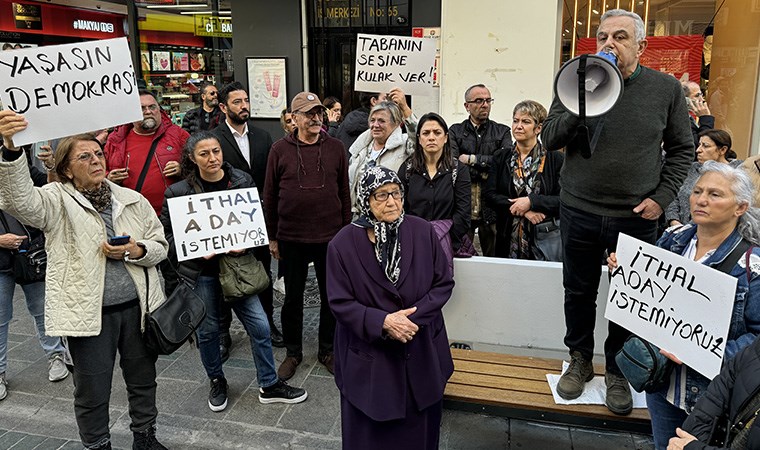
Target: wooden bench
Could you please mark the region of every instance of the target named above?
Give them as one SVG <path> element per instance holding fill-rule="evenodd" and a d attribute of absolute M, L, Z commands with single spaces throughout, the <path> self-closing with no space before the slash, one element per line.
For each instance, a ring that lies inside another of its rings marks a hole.
<path fill-rule="evenodd" d="M 652 433 L 647 409 L 635 409 L 629 416 L 619 416 L 612 413 L 603 405 L 555 405 L 546 377 L 547 373 L 561 374 L 562 360 L 518 356 L 469 350 L 451 349 L 455 370 L 446 387 L 444 399 L 445 407 L 523 419 L 560 423 L 579 426 L 612 429 L 643 433 Z M 600 365 L 595 365 L 595 373 L 603 376 L 604 368 Z"/>

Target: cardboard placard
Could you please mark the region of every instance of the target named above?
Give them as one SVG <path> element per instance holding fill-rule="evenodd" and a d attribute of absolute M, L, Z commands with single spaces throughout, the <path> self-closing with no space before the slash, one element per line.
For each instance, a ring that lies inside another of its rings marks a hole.
<path fill-rule="evenodd" d="M 692 369 L 711 379 L 719 373 L 724 354 L 738 279 L 717 270 L 620 233 L 616 254 L 618 267 L 611 272 L 610 285 L 605 317 L 655 345 L 672 353 Z"/>
<path fill-rule="evenodd" d="M 14 135 L 14 144 L 18 146 L 72 135 L 141 120 L 142 114 L 136 81 L 127 39 L 123 38 L 99 40 L 69 44 L 31 48 L 0 53 L 0 100 L 3 106 L 24 115 L 29 124 L 28 128 Z"/>
<path fill-rule="evenodd" d="M 232 250 L 240 250 L 269 244 L 261 202 L 256 188 L 246 188 L 197 194 L 167 199 L 178 262 L 216 254 L 222 254 Z"/>
<path fill-rule="evenodd" d="M 388 92 L 394 87 L 400 87 L 406 94 L 417 95 L 434 95 L 433 87 L 436 55 L 436 43 L 432 39 L 387 35 L 357 34 L 356 70 L 354 90 L 365 92 Z"/>

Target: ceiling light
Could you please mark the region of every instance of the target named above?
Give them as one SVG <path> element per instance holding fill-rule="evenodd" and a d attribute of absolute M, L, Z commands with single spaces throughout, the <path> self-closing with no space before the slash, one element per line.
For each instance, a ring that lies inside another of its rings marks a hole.
<path fill-rule="evenodd" d="M 594 9 L 592 9 L 592 11 L 593 13 L 598 15 L 599 14 L 598 10 Z"/>

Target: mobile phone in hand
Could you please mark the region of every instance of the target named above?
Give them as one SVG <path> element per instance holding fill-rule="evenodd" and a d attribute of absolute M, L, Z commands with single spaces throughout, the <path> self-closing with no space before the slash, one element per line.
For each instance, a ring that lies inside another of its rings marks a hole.
<path fill-rule="evenodd" d="M 108 240 L 108 244 L 112 246 L 117 246 L 126 245 L 130 240 L 130 236 L 128 235 L 124 235 L 122 236 L 114 236 L 109 238 Z"/>

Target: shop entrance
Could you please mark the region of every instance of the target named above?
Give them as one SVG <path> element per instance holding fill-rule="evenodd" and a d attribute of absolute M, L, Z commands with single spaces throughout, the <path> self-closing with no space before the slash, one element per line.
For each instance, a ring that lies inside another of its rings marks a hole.
<path fill-rule="evenodd" d="M 308 14 L 309 26 L 309 77 L 310 89 L 323 99 L 328 96 L 335 96 L 340 100 L 344 113 L 359 107 L 359 94 L 353 90 L 357 37 L 358 33 L 411 36 L 410 6 L 411 0 L 311 0 Z"/>

